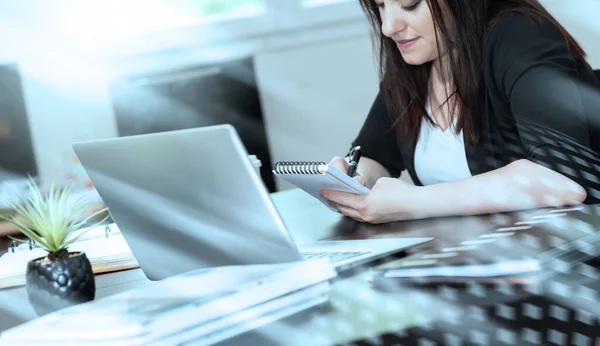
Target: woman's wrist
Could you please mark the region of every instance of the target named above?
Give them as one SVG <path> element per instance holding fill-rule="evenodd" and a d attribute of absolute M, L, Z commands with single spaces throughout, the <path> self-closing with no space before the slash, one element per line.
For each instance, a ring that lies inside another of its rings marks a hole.
<path fill-rule="evenodd" d="M 457 209 L 456 200 L 453 196 L 448 194 L 449 188 L 445 182 L 437 184 L 422 186 L 416 186 L 414 201 L 416 212 L 420 218 L 427 218 L 447 216 L 454 214 L 455 209 Z"/>
<path fill-rule="evenodd" d="M 410 184 L 403 182 L 399 182 L 404 186 L 395 197 L 394 206 L 394 210 L 396 211 L 394 219 L 399 221 L 403 220 L 426 219 L 434 216 L 429 206 L 430 190 L 425 187 Z"/>
<path fill-rule="evenodd" d="M 413 191 L 410 202 L 412 206 L 411 208 L 412 219 L 424 219 L 438 216 L 437 213 L 436 208 L 433 206 L 437 204 L 435 200 L 435 189 L 432 189 L 432 186 L 418 186 L 414 185 Z"/>

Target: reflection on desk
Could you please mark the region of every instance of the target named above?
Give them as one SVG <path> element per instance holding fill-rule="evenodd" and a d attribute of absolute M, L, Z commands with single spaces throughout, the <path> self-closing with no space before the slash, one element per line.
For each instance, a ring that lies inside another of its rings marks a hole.
<path fill-rule="evenodd" d="M 49 345 L 59 344 L 138 345 L 181 345 L 193 340 L 197 345 L 209 345 L 232 337 L 246 331 L 320 304 L 327 301 L 330 288 L 329 280 L 337 275 L 328 260 L 321 260 L 265 265 L 231 266 L 197 270 L 163 280 L 154 284 L 95 301 L 77 305 L 54 312 L 2 333 L 0 341 L 4 345 L 40 344 Z"/>
<path fill-rule="evenodd" d="M 367 280 L 370 269 L 341 276 L 332 286 L 329 307 L 298 314 L 227 341 L 223 345 L 332 345 L 348 343 L 354 340 L 364 340 L 357 344 L 374 344 L 378 341 L 388 341 L 404 345 L 461 344 L 497 345 L 503 343 L 528 345 L 523 340 L 540 340 L 540 344 L 564 339 L 563 334 L 567 334 L 565 344 L 582 344 L 600 330 L 595 327 L 599 316 L 597 282 L 600 275 L 596 269 L 585 263 L 568 266 L 557 262 L 554 275 L 543 285 L 514 286 L 509 284 L 452 286 L 440 285 L 434 287 L 404 286 L 398 290 L 387 292 L 373 289 Z M 544 249 L 572 244 L 581 250 L 593 254 L 593 249 L 583 241 L 572 241 L 583 234 L 595 234 L 599 211 L 597 206 L 572 208 L 568 210 L 540 210 L 506 214 L 432 219 L 377 225 L 361 224 L 330 211 L 299 189 L 273 194 L 272 198 L 294 238 L 301 240 L 328 239 L 356 239 L 398 237 L 433 236 L 436 240 L 411 251 L 412 259 L 429 254 L 468 251 L 479 256 L 489 256 L 491 251 L 504 255 L 518 252 L 535 254 Z M 1 290 L 0 309 L 0 329 L 33 318 L 23 289 Z M 96 276 L 98 298 L 149 284 L 139 269 L 118 273 Z M 545 323 L 541 330 L 537 321 Z"/>

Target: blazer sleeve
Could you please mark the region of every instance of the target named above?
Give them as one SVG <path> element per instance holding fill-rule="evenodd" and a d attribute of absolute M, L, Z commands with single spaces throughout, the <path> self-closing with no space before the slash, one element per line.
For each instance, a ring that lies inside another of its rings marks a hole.
<path fill-rule="evenodd" d="M 596 138 L 592 135 L 600 133 L 600 89 L 591 71 L 587 70 L 568 47 L 566 40 L 558 28 L 547 20 L 531 19 L 522 14 L 511 13 L 505 15 L 489 32 L 485 45 L 484 61 L 488 64 L 484 70 L 491 82 L 486 84 L 491 86 L 509 108 L 517 129 L 524 150 L 525 158 L 556 171 L 572 179 L 582 186 L 595 199 L 600 198 L 600 181 L 597 176 L 600 171 L 600 158 L 597 152 Z"/>
<path fill-rule="evenodd" d="M 371 107 L 367 117 L 357 137 L 352 143 L 353 147 L 359 145 L 361 146 L 361 152 L 362 156 L 367 157 L 376 161 L 386 168 L 391 177 L 399 177 L 402 171 L 405 169 L 400 150 L 396 131 L 388 114 L 386 107 L 380 94 L 378 93 Z"/>

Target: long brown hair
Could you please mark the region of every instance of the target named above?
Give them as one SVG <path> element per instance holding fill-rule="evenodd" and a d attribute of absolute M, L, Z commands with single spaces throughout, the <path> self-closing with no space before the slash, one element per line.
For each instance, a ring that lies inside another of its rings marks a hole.
<path fill-rule="evenodd" d="M 537 0 L 425 0 L 430 8 L 438 35 L 441 39 L 437 46 L 452 47 L 454 53 L 449 55 L 448 71 L 442 71 L 442 78 L 450 75 L 455 89 L 449 97 L 454 95 L 460 104 L 460 112 L 457 116 L 456 134 L 463 130 L 465 142 L 476 145 L 480 136 L 478 113 L 482 83 L 483 47 L 486 33 L 501 13 L 508 11 L 522 12 L 532 19 L 547 19 L 559 28 L 566 40 L 569 48 L 585 63 L 585 52 L 577 42 Z M 384 36 L 381 31 L 382 20 L 377 6 L 373 0 L 360 0 L 361 5 L 370 22 L 374 45 L 379 56 L 380 92 L 396 130 L 402 133 L 410 145 L 417 141 L 421 122 L 425 114 L 425 110 L 431 66 L 431 62 L 421 65 L 410 65 L 404 62 L 394 41 Z M 454 33 L 450 33 L 450 24 Z M 452 37 L 461 37 L 453 41 Z M 430 117 L 425 118 L 432 123 Z"/>

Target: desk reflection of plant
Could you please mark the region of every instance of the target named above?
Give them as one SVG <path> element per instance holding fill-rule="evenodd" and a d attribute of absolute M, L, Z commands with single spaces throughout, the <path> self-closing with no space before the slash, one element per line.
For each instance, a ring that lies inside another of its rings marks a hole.
<path fill-rule="evenodd" d="M 84 226 L 89 230 L 94 226 L 103 222 L 106 218 L 89 227 L 88 223 L 93 219 L 107 210 L 106 208 L 90 213 L 84 201 L 85 196 L 73 201 L 69 200 L 72 185 L 65 188 L 58 187 L 53 183 L 47 193 L 43 194 L 34 181 L 29 180 L 29 194 L 27 198 L 17 193 L 18 202 L 10 201 L 14 211 L 12 216 L 3 218 L 14 225 L 27 237 L 33 242 L 34 246 L 44 249 L 48 255 L 28 261 L 26 275 L 26 289 L 29 301 L 37 313 L 41 315 L 79 303 L 93 300 L 95 296 L 95 282 L 91 264 L 85 253 L 79 252 L 70 252 L 68 248 L 82 236 L 86 231 L 80 231 Z M 17 242 L 30 242 L 27 240 L 10 238 Z"/>

